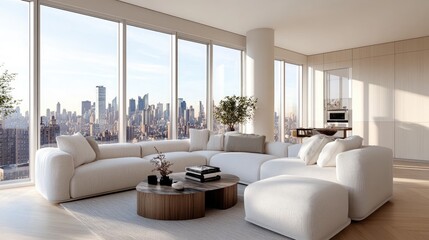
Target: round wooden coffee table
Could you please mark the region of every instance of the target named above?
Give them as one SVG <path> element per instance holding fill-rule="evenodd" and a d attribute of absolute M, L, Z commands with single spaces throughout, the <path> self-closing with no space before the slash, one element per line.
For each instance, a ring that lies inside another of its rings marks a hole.
<path fill-rule="evenodd" d="M 175 181 L 183 181 L 185 188 L 183 191 L 178 191 L 169 186 L 155 185 L 150 185 L 145 181 L 138 184 L 136 188 L 137 192 L 137 211 L 138 215 L 148 218 L 162 220 L 183 220 L 204 217 L 206 206 L 221 209 L 226 209 L 234 206 L 237 202 L 237 184 L 239 180 L 238 176 L 227 174 L 221 174 L 221 179 L 216 181 L 206 182 L 202 183 L 184 178 L 186 173 L 176 173 L 168 175 Z"/>

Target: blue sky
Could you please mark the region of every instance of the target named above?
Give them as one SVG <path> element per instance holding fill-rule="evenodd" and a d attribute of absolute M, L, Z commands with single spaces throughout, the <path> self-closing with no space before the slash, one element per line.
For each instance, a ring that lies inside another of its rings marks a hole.
<path fill-rule="evenodd" d="M 95 101 L 96 85 L 105 85 L 107 92 L 106 100 L 109 104 L 118 94 L 118 23 L 84 15 L 43 6 L 41 6 L 41 105 L 40 112 L 44 115 L 47 108 L 55 112 L 57 102 L 61 102 L 61 108 L 80 113 L 81 101 L 86 100 Z M 127 31 L 127 100 L 149 93 L 149 104 L 155 104 L 159 102 L 166 103 L 171 101 L 171 90 L 170 86 L 171 72 L 171 35 L 130 26 Z M 24 100 L 21 105 L 22 112 L 28 110 L 29 83 L 29 55 L 28 2 L 14 0 L 0 0 L 0 28 L 3 32 L 7 32 L 9 37 L 0 37 L 0 64 L 4 63 L 6 68 L 13 72 L 18 73 L 14 94 L 18 98 Z M 193 105 L 196 110 L 201 99 L 205 106 L 206 90 L 206 45 L 183 40 L 179 40 L 179 66 L 178 70 L 179 90 L 179 96 L 187 101 L 188 106 Z M 215 103 L 227 95 L 240 95 L 241 63 L 241 51 L 214 45 L 213 74 L 213 95 Z M 285 98 L 296 99 L 296 94 L 292 93 Z"/>
<path fill-rule="evenodd" d="M 11 84 L 14 89 L 12 93 L 15 98 L 22 100 L 20 106 L 22 114 L 23 112 L 28 111 L 29 105 L 29 50 L 28 45 L 29 47 L 29 15 L 28 8 L 29 4 L 27 2 L 10 0 L 0 0 L 0 31 L 2 35 L 0 38 L 0 65 L 4 64 L 0 71 L 3 72 L 6 68 L 11 73 L 17 73 L 16 80 Z"/>

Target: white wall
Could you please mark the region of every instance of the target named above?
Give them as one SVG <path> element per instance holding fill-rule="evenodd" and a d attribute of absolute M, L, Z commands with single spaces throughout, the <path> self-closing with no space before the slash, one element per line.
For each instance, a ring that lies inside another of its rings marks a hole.
<path fill-rule="evenodd" d="M 429 37 L 420 38 L 370 46 L 317 55 L 309 56 L 309 85 L 319 85 L 323 80 L 323 74 L 319 74 L 324 70 L 348 67 L 352 67 L 352 86 L 353 134 L 364 136 L 364 144 L 385 146 L 394 150 L 394 156 L 398 158 L 422 160 L 429 160 L 429 110 Z M 309 88 L 309 120 L 316 128 L 320 125 L 323 103 L 320 98 L 321 90 L 317 88 Z"/>
<path fill-rule="evenodd" d="M 258 99 L 257 108 L 253 119 L 246 126 L 245 131 L 248 133 L 253 133 L 265 135 L 267 141 L 273 141 L 274 123 L 274 40 L 274 30 L 267 28 L 260 28 L 252 30 L 247 33 L 246 46 L 246 73 L 245 94 L 248 96 L 253 96 Z"/>

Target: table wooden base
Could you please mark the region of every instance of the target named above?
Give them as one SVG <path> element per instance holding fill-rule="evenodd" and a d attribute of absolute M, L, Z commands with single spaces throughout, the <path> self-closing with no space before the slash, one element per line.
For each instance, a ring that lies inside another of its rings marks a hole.
<path fill-rule="evenodd" d="M 184 191 L 177 191 L 168 186 L 154 185 L 150 185 L 146 182 L 142 182 L 136 187 L 137 191 L 137 212 L 140 216 L 153 219 L 164 220 L 182 220 L 199 218 L 205 216 L 205 208 L 210 207 L 220 209 L 226 209 L 234 206 L 237 202 L 237 189 L 238 177 L 231 175 L 223 174 L 221 180 L 205 183 L 201 183 L 186 179 L 184 173 L 171 174 L 177 180 L 183 181 L 185 185 Z"/>
<path fill-rule="evenodd" d="M 138 215 L 148 218 L 162 220 L 182 220 L 198 218 L 205 216 L 205 193 L 201 192 L 190 194 L 176 195 L 154 194 L 152 193 L 138 192 L 137 199 L 137 211 Z"/>

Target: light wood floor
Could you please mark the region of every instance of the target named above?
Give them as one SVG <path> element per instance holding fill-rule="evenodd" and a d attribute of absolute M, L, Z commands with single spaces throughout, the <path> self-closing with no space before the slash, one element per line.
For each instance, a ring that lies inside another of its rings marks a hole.
<path fill-rule="evenodd" d="M 333 239 L 361 240 L 368 239 L 408 239 L 429 239 L 429 163 L 402 161 L 396 160 L 394 164 L 394 198 L 365 220 L 358 222 L 353 222 Z M 14 189 L 0 190 L 0 239 L 16 240 L 25 239 L 99 239 L 93 234 L 86 227 L 59 206 L 47 203 L 36 191 L 34 186 Z"/>

